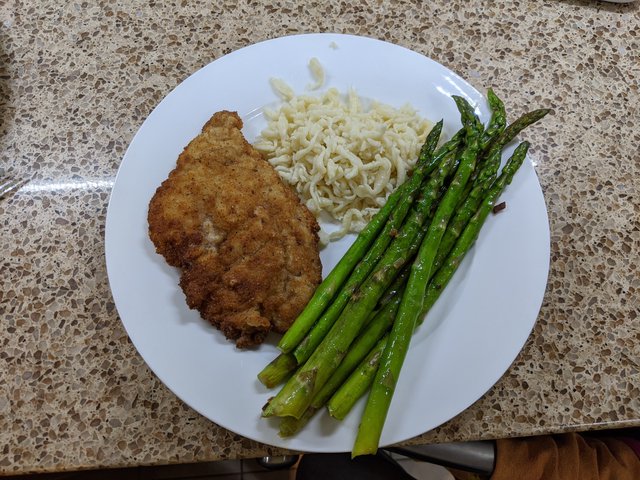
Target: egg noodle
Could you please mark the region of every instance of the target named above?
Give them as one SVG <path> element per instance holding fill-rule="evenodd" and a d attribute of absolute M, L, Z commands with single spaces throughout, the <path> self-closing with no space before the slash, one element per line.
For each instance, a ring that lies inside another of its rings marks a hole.
<path fill-rule="evenodd" d="M 277 110 L 265 109 L 267 124 L 254 146 L 264 154 L 282 178 L 294 187 L 306 206 L 317 216 L 324 211 L 341 224 L 340 229 L 330 234 L 321 231 L 321 243 L 338 239 L 350 232 L 359 232 L 386 201 L 389 194 L 406 179 L 407 173 L 414 166 L 421 147 L 431 127 L 428 121 L 420 117 L 410 105 L 396 108 L 373 101 L 368 109 L 353 88 L 343 96 L 335 87 L 318 96 L 298 95 L 282 80 L 272 79 L 271 85 L 284 102 Z M 324 72 L 317 59 L 312 59 L 310 66 L 315 82 L 310 88 L 319 88 L 324 82 Z"/>

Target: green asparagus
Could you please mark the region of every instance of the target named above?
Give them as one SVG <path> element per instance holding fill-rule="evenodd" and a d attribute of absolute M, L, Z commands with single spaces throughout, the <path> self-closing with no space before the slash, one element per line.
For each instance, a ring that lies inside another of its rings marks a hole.
<path fill-rule="evenodd" d="M 298 365 L 297 361 L 292 353 L 281 353 L 258 374 L 259 381 L 268 388 L 272 388 L 278 385 L 287 379 L 297 367 Z"/>
<path fill-rule="evenodd" d="M 434 271 L 441 266 L 444 259 L 453 246 L 460 233 L 477 209 L 496 176 L 499 169 L 502 156 L 502 150 L 506 144 L 513 140 L 522 130 L 546 116 L 550 110 L 546 109 L 540 109 L 525 114 L 518 119 L 497 136 L 489 151 L 482 167 L 476 175 L 472 175 L 473 182 L 468 184 L 463 199 L 458 206 L 456 214 L 450 223 L 440 245 L 434 266 Z"/>
<path fill-rule="evenodd" d="M 326 402 L 343 383 L 371 349 L 374 344 L 383 336 L 393 322 L 402 297 L 398 295 L 377 313 L 364 332 L 350 347 L 342 362 L 324 385 L 314 396 L 308 408 L 299 419 L 292 417 L 283 417 L 280 426 L 280 436 L 291 436 L 301 429 Z"/>
<path fill-rule="evenodd" d="M 481 150 L 486 149 L 495 138 L 502 133 L 506 126 L 506 113 L 504 104 L 491 88 L 488 88 L 487 96 L 489 107 L 492 113 L 492 116 L 480 142 L 480 146 Z"/>
<path fill-rule="evenodd" d="M 502 171 L 500 176 L 495 182 L 483 199 L 481 204 L 476 212 L 470 220 L 443 264 L 433 277 L 428 286 L 424 298 L 423 308 L 428 311 L 435 302 L 468 251 L 475 241 L 484 222 L 491 211 L 495 201 L 507 185 L 511 183 L 514 175 L 523 162 L 529 147 L 529 142 L 523 142 L 516 149 Z"/>
<path fill-rule="evenodd" d="M 381 359 L 388 342 L 389 334 L 383 336 L 355 370 L 340 387 L 330 399 L 327 403 L 327 408 L 331 416 L 342 421 L 358 400 L 367 390 L 373 381 Z"/>
<path fill-rule="evenodd" d="M 462 260 L 475 241 L 484 222 L 491 211 L 497 198 L 511 181 L 514 175 L 521 165 L 526 155 L 529 144 L 525 141 L 516 150 L 505 166 L 501 175 L 483 199 L 475 214 L 467 225 L 447 259 L 443 267 L 433 276 L 428 285 L 418 323 L 422 323 L 424 318 L 450 280 Z M 367 387 L 374 379 L 375 373 L 361 365 L 352 375 L 361 375 L 366 371 L 369 376 L 368 382 L 361 378 L 358 382 L 347 380 L 336 392 L 330 401 L 334 410 L 341 410 L 343 416 L 347 414 L 357 399 L 365 393 Z M 342 404 L 343 399 L 350 399 L 348 404 Z M 358 390 L 343 391 L 356 387 Z"/>
<path fill-rule="evenodd" d="M 365 454 L 374 454 L 377 450 L 381 433 L 398 377 L 416 324 L 422 308 L 423 300 L 439 244 L 466 184 L 474 169 L 478 154 L 481 131 L 477 126 L 477 122 L 467 121 L 467 146 L 455 175 L 435 214 L 412 267 L 411 272 L 396 319 L 393 326 L 369 395 L 352 453 L 353 457 Z M 463 119 L 471 108 L 467 102 L 460 97 L 454 97 Z"/>
<path fill-rule="evenodd" d="M 347 352 L 349 346 L 361 329 L 363 323 L 374 308 L 382 294 L 405 264 L 411 259 L 419 247 L 424 232 L 422 228 L 441 187 L 455 160 L 453 156 L 449 156 L 440 165 L 437 172 L 425 184 L 420 197 L 415 204 L 398 234 L 393 240 L 371 274 L 351 299 L 332 328 L 322 342 L 307 361 L 289 380 L 280 391 L 263 409 L 262 416 L 288 416 L 301 417 L 315 395 L 335 370 Z"/>
<path fill-rule="evenodd" d="M 456 143 L 454 139 L 442 146 L 437 155 L 431 155 L 438 142 L 442 127 L 442 121 L 436 124 L 429 134 L 421 150 L 416 169 L 418 176 L 414 175 L 389 196 L 385 204 L 361 232 L 349 249 L 329 274 L 318 287 L 308 304 L 279 342 L 278 347 L 287 354 L 297 347 L 322 314 L 363 256 L 370 252 L 369 247 L 380 237 L 379 233 L 387 224 L 390 216 L 397 220 L 401 215 L 396 210 L 396 205 L 411 204 L 423 178 L 436 168 L 438 164 L 446 154 L 446 150 Z M 333 307 L 332 315 L 339 312 L 338 307 Z M 332 322 L 325 322 L 331 326 Z"/>

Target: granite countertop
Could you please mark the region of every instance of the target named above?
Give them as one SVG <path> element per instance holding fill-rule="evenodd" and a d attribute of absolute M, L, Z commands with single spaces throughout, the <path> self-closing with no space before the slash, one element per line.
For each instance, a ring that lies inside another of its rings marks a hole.
<path fill-rule="evenodd" d="M 547 291 L 536 327 L 514 364 L 490 391 L 460 416 L 408 443 L 439 442 L 640 425 L 640 227 L 640 128 L 640 2 L 618 6 L 589 0 L 389 2 L 385 0 L 299 5 L 294 1 L 184 2 L 109 2 L 8 0 L 0 4 L 0 163 L 11 171 L 35 175 L 30 185 L 0 204 L 0 473 L 66 470 L 254 457 L 275 451 L 219 428 L 184 405 L 150 371 L 129 340 L 119 320 L 108 286 L 104 257 L 103 234 L 109 194 L 124 150 L 147 115 L 169 91 L 194 71 L 226 53 L 261 40 L 294 33 L 331 31 L 371 36 L 412 48 L 456 71 L 481 90 L 493 85 L 512 107 L 553 107 L 555 114 L 527 131 L 547 204 L 551 230 L 551 266 Z"/>

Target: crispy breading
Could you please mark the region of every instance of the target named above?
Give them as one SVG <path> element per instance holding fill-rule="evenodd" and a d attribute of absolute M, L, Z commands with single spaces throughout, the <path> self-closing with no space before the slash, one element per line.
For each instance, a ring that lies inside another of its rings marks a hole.
<path fill-rule="evenodd" d="M 172 265 L 181 269 L 180 284 L 185 294 L 187 303 L 242 348 L 260 344 L 270 330 L 284 332 L 302 310 L 321 280 L 321 267 L 318 250 L 318 224 L 307 208 L 301 204 L 291 187 L 283 183 L 274 169 L 246 140 L 241 133 L 242 121 L 236 113 L 223 111 L 215 114 L 179 156 L 176 167 L 157 190 L 149 205 L 148 218 L 150 237 L 158 252 Z"/>

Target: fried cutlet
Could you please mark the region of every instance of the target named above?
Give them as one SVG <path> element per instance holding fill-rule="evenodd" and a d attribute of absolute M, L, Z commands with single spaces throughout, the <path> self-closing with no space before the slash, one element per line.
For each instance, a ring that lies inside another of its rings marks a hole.
<path fill-rule="evenodd" d="M 235 112 L 222 111 L 215 114 L 179 156 L 176 167 L 157 190 L 150 203 L 148 213 L 149 235 L 157 250 L 169 264 L 181 269 L 180 285 L 184 292 L 188 306 L 199 311 L 202 317 L 217 327 L 241 349 L 261 343 L 269 331 L 285 332 L 303 309 L 321 279 L 321 265 L 318 250 L 318 224 L 307 208 L 302 205 L 291 187 L 283 183 L 274 169 L 246 140 L 241 133 L 242 121 Z"/>

